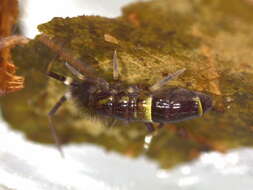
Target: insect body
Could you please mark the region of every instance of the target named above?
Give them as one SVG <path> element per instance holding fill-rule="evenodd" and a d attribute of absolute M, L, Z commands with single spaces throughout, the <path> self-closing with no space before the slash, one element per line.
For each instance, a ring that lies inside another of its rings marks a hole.
<path fill-rule="evenodd" d="M 192 91 L 182 88 L 170 88 L 155 92 L 150 92 L 146 90 L 135 88 L 136 91 L 129 92 L 129 90 L 121 86 L 115 86 L 108 83 L 106 86 L 101 86 L 99 82 L 91 80 L 93 81 L 85 81 L 79 84 L 77 84 L 71 87 L 71 97 L 75 99 L 81 107 L 85 106 L 93 111 L 103 115 L 105 115 L 119 119 L 131 121 L 140 121 L 146 123 L 151 123 L 155 122 L 160 123 L 167 123 L 180 121 L 203 115 L 211 106 L 211 99 L 205 94 L 198 92 Z"/>
<path fill-rule="evenodd" d="M 182 69 L 166 77 L 166 78 L 147 89 L 141 88 L 134 86 L 126 87 L 124 84 L 117 80 L 119 75 L 118 72 L 118 65 L 117 56 L 115 50 L 113 61 L 114 75 L 115 82 L 110 83 L 100 78 L 85 77 L 69 64 L 66 64 L 67 68 L 76 76 L 81 80 L 79 81 L 73 80 L 68 77 L 61 76 L 53 72 L 48 72 L 49 76 L 63 82 L 65 84 L 70 86 L 70 90 L 59 100 L 49 113 L 50 128 L 51 129 L 59 149 L 60 149 L 60 144 L 56 135 L 56 133 L 51 121 L 51 118 L 65 100 L 72 98 L 77 102 L 80 107 L 85 107 L 95 113 L 108 116 L 117 119 L 132 121 L 139 121 L 144 123 L 149 131 L 154 131 L 153 123 L 159 123 L 159 127 L 162 127 L 166 123 L 176 122 L 189 119 L 200 116 L 201 116 L 212 107 L 212 101 L 210 97 L 203 93 L 181 88 L 167 88 L 163 89 L 162 87 L 165 83 L 183 73 L 185 69 Z"/>

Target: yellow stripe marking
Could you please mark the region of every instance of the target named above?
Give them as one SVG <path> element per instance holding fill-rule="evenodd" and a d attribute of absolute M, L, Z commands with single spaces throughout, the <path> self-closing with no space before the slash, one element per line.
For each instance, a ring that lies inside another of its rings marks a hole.
<path fill-rule="evenodd" d="M 198 104 L 198 113 L 201 117 L 203 114 L 203 109 L 201 101 L 199 97 L 196 97 L 192 99 Z"/>
<path fill-rule="evenodd" d="M 142 98 L 141 99 L 143 100 L 139 101 L 139 102 L 137 106 L 137 118 L 140 120 L 148 122 L 152 122 L 152 97 L 150 96 Z"/>
<path fill-rule="evenodd" d="M 113 98 L 111 95 L 110 97 L 108 97 L 104 99 L 99 100 L 98 103 L 99 105 L 103 105 L 107 103 L 112 102 Z"/>
<path fill-rule="evenodd" d="M 147 121 L 151 121 L 152 123 L 152 97 L 151 96 L 146 99 L 146 104 L 145 109 L 146 107 L 145 112 L 145 118 Z"/>

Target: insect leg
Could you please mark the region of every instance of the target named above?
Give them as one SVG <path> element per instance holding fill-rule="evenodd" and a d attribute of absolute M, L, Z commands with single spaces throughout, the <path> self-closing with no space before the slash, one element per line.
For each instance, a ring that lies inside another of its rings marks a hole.
<path fill-rule="evenodd" d="M 157 90 L 161 89 L 162 85 L 163 86 L 169 81 L 174 79 L 184 72 L 186 69 L 184 68 L 179 70 L 174 73 L 168 75 L 168 76 L 161 80 L 156 83 L 149 88 L 150 91 L 153 92 Z"/>
<path fill-rule="evenodd" d="M 119 78 L 118 62 L 117 52 L 115 49 L 113 57 L 113 78 L 114 80 L 118 80 Z"/>
<path fill-rule="evenodd" d="M 113 128 L 117 122 L 117 120 L 113 118 L 109 123 L 109 125 L 108 123 L 109 128 Z"/>
<path fill-rule="evenodd" d="M 51 131 L 51 133 L 54 139 L 56 146 L 60 153 L 62 157 L 64 157 L 63 150 L 62 152 L 61 144 L 60 140 L 57 135 L 56 129 L 53 124 L 52 119 L 56 112 L 62 105 L 62 104 L 70 98 L 70 93 L 68 92 L 63 96 L 62 96 L 50 111 L 48 114 L 48 117 L 49 127 Z"/>
<path fill-rule="evenodd" d="M 159 129 L 164 127 L 164 123 L 158 123 L 160 124 L 156 127 Z"/>
<path fill-rule="evenodd" d="M 152 123 L 144 123 L 146 126 L 147 129 L 151 134 L 155 129 Z"/>
<path fill-rule="evenodd" d="M 84 80 L 85 78 L 86 77 L 82 74 L 76 69 L 72 66 L 66 62 L 65 61 L 65 66 L 69 69 L 71 73 L 81 80 Z"/>

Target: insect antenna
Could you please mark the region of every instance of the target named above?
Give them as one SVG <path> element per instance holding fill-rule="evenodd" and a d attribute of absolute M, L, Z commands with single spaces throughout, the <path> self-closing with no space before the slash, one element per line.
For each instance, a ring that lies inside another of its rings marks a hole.
<path fill-rule="evenodd" d="M 73 56 L 68 50 L 64 48 L 62 44 L 57 43 L 54 39 L 51 39 L 48 35 L 44 34 L 43 34 L 38 37 L 38 40 L 55 52 L 61 58 L 67 61 L 76 68 L 78 68 L 81 72 L 86 74 L 86 75 L 90 76 L 94 75 L 94 69 L 88 64 L 87 64 Z"/>
<path fill-rule="evenodd" d="M 184 73 L 186 69 L 184 68 L 182 69 L 181 69 L 177 71 L 174 73 L 168 75 L 168 76 L 161 80 L 156 83 L 149 88 L 150 91 L 153 92 L 158 90 L 162 88 L 162 86 L 163 86 L 169 81 L 174 79 L 180 75 L 180 74 Z"/>
<path fill-rule="evenodd" d="M 77 82 L 72 79 L 73 78 L 63 76 L 54 72 L 51 71 L 52 66 L 55 59 L 59 57 L 60 56 L 56 54 L 52 60 L 50 62 L 47 67 L 46 74 L 50 77 L 62 82 L 63 83 L 68 86 L 70 85 L 73 86 L 77 84 Z M 69 64 L 65 63 L 65 66 L 74 74 L 72 71 L 73 70 L 74 70 L 73 66 L 71 71 L 70 69 L 69 67 L 71 67 Z M 77 70 L 76 72 L 78 72 Z"/>
<path fill-rule="evenodd" d="M 4 38 L 0 38 L 0 50 L 3 50 L 1 49 L 9 47 L 19 44 L 27 44 L 30 40 L 29 38 L 19 35 L 11 35 L 13 36 L 9 36 Z"/>
<path fill-rule="evenodd" d="M 66 77 L 64 76 L 62 76 L 56 73 L 50 71 L 46 73 L 48 74 L 47 75 L 50 77 L 55 79 L 64 83 L 65 80 L 66 82 Z"/>
<path fill-rule="evenodd" d="M 78 82 L 74 80 L 70 77 L 67 77 L 63 76 L 51 71 L 50 71 L 46 73 L 48 74 L 47 75 L 50 77 L 62 82 L 63 83 L 68 86 L 75 86 L 79 83 Z"/>

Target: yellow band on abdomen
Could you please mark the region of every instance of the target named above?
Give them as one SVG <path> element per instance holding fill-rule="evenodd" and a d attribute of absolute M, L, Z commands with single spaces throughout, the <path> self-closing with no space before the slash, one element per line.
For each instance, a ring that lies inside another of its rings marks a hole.
<path fill-rule="evenodd" d="M 196 97 L 192 99 L 197 103 L 198 107 L 198 112 L 199 116 L 202 116 L 203 114 L 203 109 L 201 101 L 199 97 Z"/>
<path fill-rule="evenodd" d="M 151 122 L 152 122 L 152 97 L 150 96 L 143 98 L 139 98 L 142 99 L 138 101 L 137 110 L 137 119 L 142 121 Z"/>

